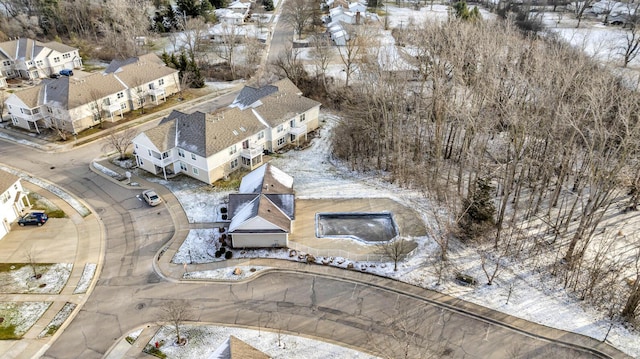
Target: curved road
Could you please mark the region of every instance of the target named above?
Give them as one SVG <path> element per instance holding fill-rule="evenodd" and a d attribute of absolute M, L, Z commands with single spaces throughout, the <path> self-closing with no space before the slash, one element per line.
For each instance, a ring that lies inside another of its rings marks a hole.
<path fill-rule="evenodd" d="M 404 357 L 405 348 L 411 358 L 420 358 L 445 356 L 475 358 L 508 358 L 521 355 L 528 357 L 595 357 L 587 350 L 577 350 L 529 335 L 426 301 L 422 296 L 426 291 L 412 286 L 361 274 L 354 280 L 346 280 L 332 276 L 286 271 L 268 273 L 245 283 L 176 283 L 165 280 L 153 271 L 154 256 L 179 228 L 175 228 L 168 206 L 149 208 L 135 197 L 138 191 L 122 187 L 89 170 L 90 159 L 100 156 L 101 141 L 66 153 L 44 154 L 3 140 L 0 144 L 0 157 L 21 160 L 10 164 L 36 176 L 45 178 L 84 200 L 104 223 L 106 251 L 102 271 L 94 289 L 76 317 L 46 352 L 44 358 L 101 358 L 117 340 L 135 328 L 159 320 L 161 310 L 168 300 L 185 299 L 199 322 L 205 322 L 267 328 L 317 337 L 389 358 Z M 179 204 L 169 196 L 167 203 L 173 211 L 180 210 Z M 503 322 L 519 321 L 504 315 Z M 464 302 L 451 303 L 463 309 Z M 604 344 L 601 349 L 616 353 Z M 556 331 L 551 330 L 548 335 L 558 337 Z"/>

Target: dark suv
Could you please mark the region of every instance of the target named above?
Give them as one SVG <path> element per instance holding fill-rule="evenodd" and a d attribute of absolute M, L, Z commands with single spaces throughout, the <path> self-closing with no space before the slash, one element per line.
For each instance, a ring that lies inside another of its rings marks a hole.
<path fill-rule="evenodd" d="M 48 218 L 48 216 L 43 212 L 32 212 L 23 216 L 18 220 L 18 224 L 21 226 L 30 225 L 34 225 L 41 226 L 47 222 Z"/>
<path fill-rule="evenodd" d="M 73 76 L 73 71 L 70 69 L 63 69 L 61 70 L 60 70 L 59 74 L 65 76 Z"/>

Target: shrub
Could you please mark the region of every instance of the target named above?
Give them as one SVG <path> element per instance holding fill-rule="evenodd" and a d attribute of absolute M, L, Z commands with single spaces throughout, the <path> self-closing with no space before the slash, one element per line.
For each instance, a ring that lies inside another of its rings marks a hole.
<path fill-rule="evenodd" d="M 477 282 L 476 279 L 469 275 L 461 273 L 457 273 L 456 276 L 456 280 L 462 284 L 468 286 L 474 285 L 478 283 Z"/>
<path fill-rule="evenodd" d="M 226 246 L 225 248 L 224 246 L 219 249 L 219 250 L 221 254 L 224 254 L 226 251 Z"/>
<path fill-rule="evenodd" d="M 220 258 L 222 254 L 223 253 L 219 250 L 217 250 L 214 255 L 216 259 L 217 258 Z"/>
<path fill-rule="evenodd" d="M 225 207 L 221 207 L 220 212 L 223 214 L 227 213 L 227 208 Z"/>
<path fill-rule="evenodd" d="M 229 251 L 228 250 L 225 254 L 225 259 L 231 259 L 233 254 L 233 252 Z"/>

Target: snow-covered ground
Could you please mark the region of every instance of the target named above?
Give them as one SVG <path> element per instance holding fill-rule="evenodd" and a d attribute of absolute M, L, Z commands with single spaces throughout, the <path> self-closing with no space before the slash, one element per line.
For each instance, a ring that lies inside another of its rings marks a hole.
<path fill-rule="evenodd" d="M 450 274 L 439 285 L 436 267 L 437 243 L 428 237 L 413 238 L 419 246 L 414 255 L 399 264 L 398 272 L 393 270 L 393 263 L 367 262 L 355 262 L 348 259 L 334 258 L 331 264 L 345 269 L 350 262 L 356 269 L 392 278 L 447 294 L 525 319 L 552 327 L 579 333 L 602 340 L 612 324 L 604 314 L 585 306 L 559 287 L 543 284 L 538 274 L 527 271 L 516 263 L 505 262 L 497 278 L 491 286 L 485 285 L 486 281 L 481 267 L 479 254 L 475 250 L 462 248 L 453 248 L 450 253 L 450 266 L 477 279 L 480 284 L 476 286 L 460 286 Z M 415 204 L 427 202 L 420 193 L 404 190 L 385 182 L 375 174 L 359 174 L 349 171 L 331 159 L 330 152 L 331 129 L 339 117 L 322 112 L 321 117 L 324 126 L 310 148 L 300 151 L 290 151 L 272 160 L 273 164 L 294 178 L 294 187 L 298 198 L 336 198 L 340 197 L 363 198 L 388 197 L 419 210 L 427 226 L 433 226 L 429 218 L 432 213 Z M 208 218 L 214 205 L 225 199 L 220 193 L 197 192 L 182 188 L 176 193 L 189 218 Z M 614 323 L 607 338 L 608 342 L 632 356 L 640 356 L 640 335 L 625 328 L 621 325 Z M 287 251 L 262 251 L 245 251 L 233 256 L 266 256 L 291 260 Z M 198 232 L 190 235 L 188 241 L 194 241 L 189 247 L 193 253 L 206 253 L 206 248 L 198 251 L 194 238 L 207 238 Z M 220 279 L 223 272 L 211 272 L 211 278 Z M 197 202 L 184 199 L 183 194 L 188 198 L 199 197 Z M 328 258 L 316 258 L 316 262 L 328 261 Z M 206 246 L 207 240 L 198 242 Z"/>
<path fill-rule="evenodd" d="M 147 345 L 154 346 L 156 342 L 162 343 L 159 349 L 170 358 L 194 358 L 215 359 L 224 358 L 223 353 L 228 344 L 229 337 L 234 336 L 255 348 L 267 354 L 270 358 L 277 359 L 301 358 L 310 359 L 362 359 L 367 358 L 372 359 L 376 357 L 343 347 L 312 339 L 260 330 L 213 326 L 199 326 L 186 325 L 181 327 L 181 335 L 188 339 L 188 344 L 183 346 L 174 345 L 176 338 L 173 328 L 165 326 L 160 328 Z"/>
<path fill-rule="evenodd" d="M 66 283 L 70 275 L 72 267 L 72 263 L 41 264 L 34 263 L 33 268 L 29 264 L 20 266 L 19 264 L 11 267 L 12 269 L 6 272 L 0 272 L 0 284 L 3 293 L 24 294 L 52 294 L 59 293 Z M 34 270 L 39 277 L 34 279 Z"/>
<path fill-rule="evenodd" d="M 21 336 L 28 331 L 50 306 L 52 302 L 0 302 L 0 317 L 4 318 L 1 326 L 6 327 L 11 325 L 15 326 L 14 332 L 16 336 Z"/>

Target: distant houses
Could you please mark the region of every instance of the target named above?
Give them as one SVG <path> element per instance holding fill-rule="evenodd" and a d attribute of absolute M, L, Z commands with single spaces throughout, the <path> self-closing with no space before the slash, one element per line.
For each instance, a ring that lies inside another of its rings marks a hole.
<path fill-rule="evenodd" d="M 115 60 L 101 73 L 85 73 L 43 80 L 37 86 L 12 93 L 5 102 L 13 125 L 34 132 L 39 132 L 43 129 L 50 128 L 70 134 L 75 134 L 97 125 L 102 121 L 116 122 L 127 112 L 144 106 L 149 103 L 158 104 L 171 95 L 180 91 L 178 70 L 168 67 L 155 53 L 122 60 Z"/>
<path fill-rule="evenodd" d="M 78 49 L 55 41 L 45 42 L 45 43 L 26 38 L 21 38 L 13 40 L 7 41 L 0 43 L 0 87 L 7 87 L 7 79 L 17 78 L 34 79 L 46 78 L 64 69 L 77 69 L 83 66 L 81 57 Z"/>
<path fill-rule="evenodd" d="M 229 107 L 211 114 L 196 112 L 190 114 L 174 111 L 156 127 L 141 133 L 133 139 L 133 143 L 137 164 L 141 168 L 153 174 L 166 177 L 181 173 L 207 183 L 212 183 L 225 177 L 241 168 L 252 170 L 263 164 L 263 153 L 274 152 L 288 145 L 299 145 L 302 140 L 306 139 L 308 133 L 318 128 L 320 103 L 303 96 L 300 90 L 287 78 L 268 85 L 257 87 L 245 86 Z"/>

